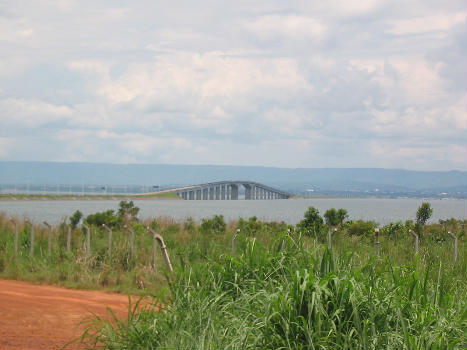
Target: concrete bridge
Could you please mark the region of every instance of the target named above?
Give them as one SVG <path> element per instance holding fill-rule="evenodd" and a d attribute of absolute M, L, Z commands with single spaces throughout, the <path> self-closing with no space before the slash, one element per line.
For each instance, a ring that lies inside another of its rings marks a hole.
<path fill-rule="evenodd" d="M 286 199 L 290 197 L 290 194 L 259 183 L 248 181 L 222 181 L 220 182 L 216 182 L 164 190 L 156 193 L 172 192 L 175 193 L 185 200 L 238 200 L 239 187 L 243 185 L 245 192 L 245 200 L 258 200 L 281 199 Z"/>

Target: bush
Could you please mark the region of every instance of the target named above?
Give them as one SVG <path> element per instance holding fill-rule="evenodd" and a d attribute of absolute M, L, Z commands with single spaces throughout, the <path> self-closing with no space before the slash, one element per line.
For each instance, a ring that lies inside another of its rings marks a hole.
<path fill-rule="evenodd" d="M 226 224 L 224 220 L 223 215 L 216 215 L 211 219 L 202 219 L 202 224 L 201 222 L 200 229 L 201 233 L 206 234 L 211 234 L 209 233 L 218 234 L 222 234 L 226 232 Z"/>
<path fill-rule="evenodd" d="M 376 226 L 375 222 L 369 221 L 358 220 L 351 223 L 348 228 L 348 232 L 350 235 L 354 235 L 361 236 L 373 233 Z"/>
<path fill-rule="evenodd" d="M 248 221 L 241 218 L 239 219 L 238 223 L 238 227 L 243 235 L 253 235 L 258 232 L 262 230 L 263 226 L 262 222 L 257 220 L 257 216 L 253 216 L 248 219 Z"/>
<path fill-rule="evenodd" d="M 390 236 L 394 236 L 400 233 L 404 230 L 404 224 L 403 226 L 402 222 L 399 221 L 397 222 L 392 222 L 382 228 L 382 233 Z"/>
<path fill-rule="evenodd" d="M 107 210 L 107 211 L 95 213 L 95 214 L 88 215 L 85 220 L 87 223 L 91 225 L 95 225 L 99 227 L 103 225 L 104 224 L 107 226 L 112 228 L 120 225 L 121 221 L 118 217 L 114 215 L 114 210 Z"/>

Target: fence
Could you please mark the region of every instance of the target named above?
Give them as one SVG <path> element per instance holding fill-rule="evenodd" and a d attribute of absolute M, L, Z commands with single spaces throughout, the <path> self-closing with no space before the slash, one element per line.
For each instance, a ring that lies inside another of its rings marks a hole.
<path fill-rule="evenodd" d="M 148 225 L 145 229 L 148 234 L 152 235 L 152 270 L 157 271 L 156 257 L 157 255 L 157 245 L 159 245 L 164 260 L 169 270 L 173 272 L 173 269 L 167 249 L 163 237 L 150 227 Z M 30 221 L 26 219 L 23 224 L 24 227 L 29 226 L 29 257 L 34 258 L 35 236 L 35 227 Z M 84 250 L 85 254 L 88 258 L 92 255 L 91 246 L 92 232 L 91 227 L 83 223 L 82 226 L 85 232 Z M 66 251 L 71 252 L 72 231 L 72 227 L 63 220 L 60 228 L 66 233 Z M 53 234 L 56 229 L 45 221 L 43 223 L 47 232 L 47 253 L 50 257 L 52 253 L 52 240 Z M 132 227 L 125 225 L 123 227 L 129 234 L 130 257 L 135 259 L 135 233 Z M 17 220 L 9 219 L 14 226 L 14 256 L 18 255 L 19 233 L 20 224 Z M 108 237 L 107 242 L 107 256 L 112 256 L 112 237 L 113 233 L 112 229 L 103 224 L 102 227 L 107 233 Z M 453 238 L 453 260 L 455 265 L 458 258 L 458 237 L 450 231 L 448 231 L 449 236 Z M 377 227 L 374 232 L 374 250 L 376 255 L 380 255 L 380 231 Z M 239 229 L 234 232 L 231 244 L 232 255 L 236 255 L 237 245 L 237 238 L 241 233 Z M 419 251 L 419 235 L 412 230 L 408 230 L 414 239 L 414 255 L 417 255 Z M 338 228 L 331 228 L 328 232 L 328 247 L 332 250 L 332 245 L 333 235 L 338 232 Z M 281 249 L 284 249 L 286 239 L 291 237 L 289 228 L 286 237 L 282 240 Z"/>
<path fill-rule="evenodd" d="M 166 245 L 162 236 L 149 227 L 146 227 L 146 231 L 153 236 L 152 255 L 152 267 L 154 271 L 157 271 L 156 261 L 157 251 L 157 245 L 159 245 L 164 259 L 169 270 L 173 271 Z M 30 221 L 26 219 L 23 224 L 23 229 L 28 225 L 30 234 L 29 241 L 29 257 L 34 259 L 35 249 L 35 240 L 36 236 L 35 231 L 35 227 Z M 91 257 L 92 253 L 91 247 L 92 233 L 92 228 L 84 223 L 81 225 L 85 232 L 84 249 L 87 258 Z M 43 223 L 47 232 L 47 254 L 49 257 L 52 253 L 52 240 L 53 234 L 56 229 L 45 221 Z M 14 255 L 17 256 L 19 252 L 19 230 L 20 224 L 17 220 L 11 219 L 10 222 L 12 222 L 14 226 Z M 66 251 L 71 252 L 72 231 L 72 227 L 63 221 L 61 225 L 63 231 L 66 231 Z M 133 229 L 126 225 L 124 227 L 130 234 L 129 242 L 130 248 L 130 255 L 133 259 L 136 255 L 134 246 L 135 238 L 135 233 Z M 108 233 L 107 248 L 107 254 L 110 258 L 112 254 L 112 235 L 114 231 L 103 223 L 102 228 Z"/>

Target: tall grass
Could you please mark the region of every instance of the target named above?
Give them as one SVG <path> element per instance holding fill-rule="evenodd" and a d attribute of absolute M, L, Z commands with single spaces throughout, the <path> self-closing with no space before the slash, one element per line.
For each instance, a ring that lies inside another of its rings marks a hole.
<path fill-rule="evenodd" d="M 128 318 L 109 322 L 96 317 L 90 320 L 81 341 L 90 348 L 100 347 L 112 349 L 242 349 L 246 348 L 307 349 L 465 349 L 467 345 L 467 263 L 464 227 L 455 226 L 461 242 L 457 265 L 452 260 L 452 240 L 444 237 L 441 225 L 430 225 L 421 240 L 419 255 L 414 255 L 412 239 L 405 229 L 395 234 L 381 234 L 378 256 L 375 252 L 372 235 L 351 236 L 343 229 L 333 236 L 332 250 L 321 242 L 326 232 L 311 238 L 282 223 L 264 223 L 254 220 L 227 223 L 225 231 L 211 232 L 204 226 L 190 220 L 179 222 L 169 218 L 162 218 L 132 225 L 136 235 L 136 256 L 130 255 L 128 234 L 122 230 L 114 230 L 112 253 L 107 253 L 107 233 L 100 228 L 92 227 L 92 253 L 89 258 L 84 251 L 85 234 L 79 229 L 73 231 L 71 252 L 65 250 L 65 228 L 55 228 L 51 255 L 47 255 L 47 231 L 35 224 L 36 242 L 34 259 L 29 257 L 29 225 L 20 224 L 18 255 L 14 255 L 13 227 L 6 216 L 0 215 L 0 277 L 61 284 L 81 288 L 97 288 L 154 296 L 154 305 L 130 306 Z M 144 229 L 149 224 L 164 237 L 175 270 L 172 274 L 166 270 L 160 252 L 157 272 L 152 271 L 152 237 Z M 238 227 L 241 231 L 237 239 L 237 255 L 231 256 L 232 235 Z"/>
<path fill-rule="evenodd" d="M 249 348 L 291 349 L 465 349 L 467 342 L 466 280 L 455 275 L 441 263 L 427 267 L 419 258 L 401 266 L 396 266 L 384 258 L 372 257 L 363 264 L 350 256 L 341 256 L 319 246 L 309 250 L 299 243 L 286 245 L 284 251 L 276 240 L 266 247 L 254 238 L 245 238 L 239 256 L 223 255 L 201 267 L 181 266 L 175 275 L 167 277 L 171 292 L 165 300 L 165 312 L 158 312 L 151 308 L 135 311 L 125 322 L 109 323 L 102 320 L 94 320 L 82 340 L 92 348 L 97 344 L 110 349 L 241 349 Z M 433 277 L 430 270 L 435 270 Z"/>

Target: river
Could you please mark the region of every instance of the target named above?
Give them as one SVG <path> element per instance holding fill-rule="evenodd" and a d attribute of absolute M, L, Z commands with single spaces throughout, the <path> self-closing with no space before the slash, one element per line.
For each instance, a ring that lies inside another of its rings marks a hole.
<path fill-rule="evenodd" d="M 134 200 L 135 205 L 140 208 L 139 218 L 148 218 L 164 216 L 182 220 L 191 217 L 197 221 L 219 214 L 224 216 L 226 221 L 255 216 L 260 220 L 269 221 L 284 221 L 290 224 L 296 224 L 301 220 L 308 207 L 315 206 L 322 215 L 329 208 L 343 208 L 348 211 L 349 219 L 373 220 L 383 225 L 393 221 L 415 219 L 417 209 L 424 200 L 431 203 L 433 210 L 432 222 L 453 217 L 459 219 L 466 219 L 467 201 L 455 199 L 440 200 L 402 199 L 384 199 L 368 198 L 352 199 L 316 198 L 309 199 L 268 200 L 204 201 L 166 200 Z M 35 222 L 47 221 L 56 225 L 64 216 L 70 216 L 75 210 L 80 210 L 85 216 L 100 211 L 118 208 L 119 201 L 115 200 L 9 200 L 0 202 L 0 211 L 12 216 L 29 219 Z"/>

